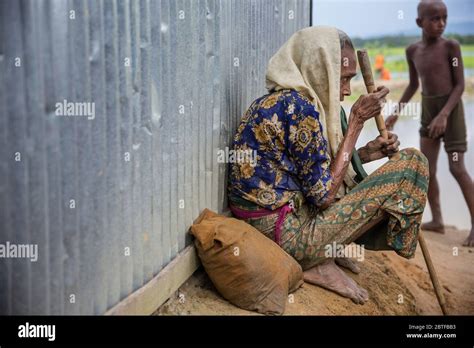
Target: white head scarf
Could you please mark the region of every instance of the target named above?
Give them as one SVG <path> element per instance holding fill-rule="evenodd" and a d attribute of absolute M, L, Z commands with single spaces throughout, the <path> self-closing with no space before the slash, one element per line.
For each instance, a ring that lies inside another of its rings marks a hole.
<path fill-rule="evenodd" d="M 340 115 L 341 108 L 340 101 L 340 93 L 341 53 L 339 34 L 337 28 L 322 26 L 315 26 L 306 28 L 294 33 L 270 60 L 266 72 L 266 88 L 270 91 L 276 91 L 284 89 L 293 89 L 300 92 L 312 101 L 320 115 L 320 121 L 323 127 L 323 134 L 328 144 L 331 155 L 334 159 L 343 137 Z M 354 180 L 356 173 L 350 164 L 339 194 L 342 195 L 357 184 Z"/>

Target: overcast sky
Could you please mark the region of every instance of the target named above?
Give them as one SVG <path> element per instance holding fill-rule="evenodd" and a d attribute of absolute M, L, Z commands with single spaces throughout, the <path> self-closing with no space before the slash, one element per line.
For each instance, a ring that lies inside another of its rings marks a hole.
<path fill-rule="evenodd" d="M 420 32 L 415 22 L 417 12 L 416 9 L 418 1 L 414 0 L 313 0 L 313 25 L 328 25 L 335 26 L 345 31 L 349 36 L 354 37 L 358 36 L 363 38 L 388 34 L 398 34 L 402 32 L 413 34 Z M 474 0 L 446 0 L 445 2 L 448 8 L 448 33 L 451 25 L 454 30 L 456 28 L 455 23 L 467 22 L 471 22 L 472 31 L 474 32 Z"/>

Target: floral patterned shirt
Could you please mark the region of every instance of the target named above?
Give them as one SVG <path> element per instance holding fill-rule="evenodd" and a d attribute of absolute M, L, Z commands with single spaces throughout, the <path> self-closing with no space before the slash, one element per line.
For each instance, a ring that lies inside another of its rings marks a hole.
<path fill-rule="evenodd" d="M 324 203 L 332 183 L 332 177 L 329 169 L 330 157 L 326 141 L 322 134 L 322 127 L 319 121 L 319 114 L 311 101 L 297 91 L 288 89 L 271 93 L 257 99 L 253 102 L 243 117 L 239 126 L 233 142 L 234 157 L 230 164 L 229 184 L 228 189 L 230 197 L 237 196 L 267 209 L 274 210 L 284 205 L 297 196 L 303 195 L 306 201 L 317 208 Z"/>

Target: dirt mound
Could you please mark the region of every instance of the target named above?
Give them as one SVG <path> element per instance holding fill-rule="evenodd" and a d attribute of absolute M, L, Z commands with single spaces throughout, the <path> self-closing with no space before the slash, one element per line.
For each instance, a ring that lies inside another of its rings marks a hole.
<path fill-rule="evenodd" d="M 356 282 L 368 290 L 370 298 L 365 305 L 356 305 L 350 300 L 316 286 L 306 283 L 288 299 L 285 315 L 392 315 L 441 314 L 421 251 L 418 246 L 415 258 L 410 260 L 403 259 L 393 252 L 365 252 L 365 259 L 361 264 L 362 271 L 358 276 L 346 271 Z M 474 314 L 474 249 L 461 246 L 462 241 L 467 237 L 467 231 L 459 231 L 454 228 L 449 228 L 444 236 L 426 231 L 425 237 L 440 280 L 443 285 L 449 314 Z M 204 271 L 200 269 L 180 288 L 178 292 L 157 310 L 155 315 L 256 315 L 256 313 L 243 310 L 234 306 L 221 297 L 217 292 Z"/>

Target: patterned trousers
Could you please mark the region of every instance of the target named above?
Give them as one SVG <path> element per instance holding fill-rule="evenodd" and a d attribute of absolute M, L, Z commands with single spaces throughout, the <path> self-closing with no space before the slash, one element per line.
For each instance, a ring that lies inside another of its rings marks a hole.
<path fill-rule="evenodd" d="M 413 257 L 416 247 L 423 212 L 426 204 L 429 176 L 427 159 L 419 150 L 412 148 L 400 150 L 400 156 L 391 159 L 357 185 L 341 199 L 335 202 L 325 210 L 316 210 L 303 203 L 286 216 L 282 228 L 281 247 L 298 261 L 304 270 L 312 267 L 326 260 L 325 251 L 327 245 L 343 245 L 355 242 L 370 250 L 393 250 L 405 258 Z M 260 218 L 248 219 L 245 221 L 274 241 L 274 231 L 277 215 L 273 214 Z M 364 227 L 377 220 L 382 221 L 364 233 Z"/>

